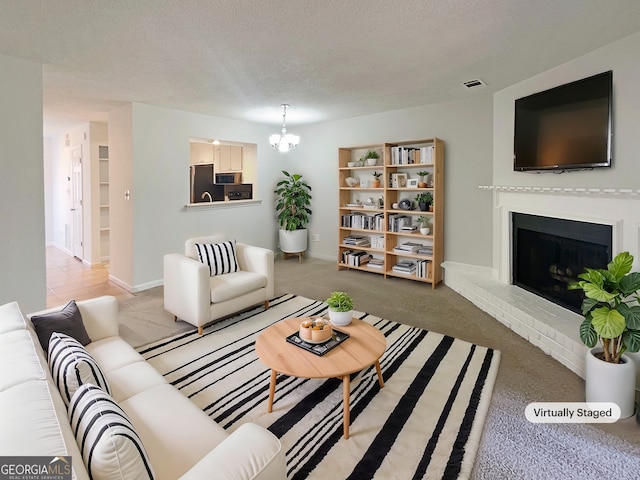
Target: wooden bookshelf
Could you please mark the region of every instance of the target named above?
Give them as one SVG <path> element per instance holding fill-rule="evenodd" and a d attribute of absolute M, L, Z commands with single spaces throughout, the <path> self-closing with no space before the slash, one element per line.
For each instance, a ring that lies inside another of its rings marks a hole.
<path fill-rule="evenodd" d="M 434 289 L 442 280 L 444 213 L 444 142 L 436 137 L 428 139 L 339 148 L 338 175 L 339 182 L 338 269 L 352 269 L 370 272 L 392 277 L 404 278 L 431 284 Z M 433 197 L 433 211 L 420 211 L 415 196 L 422 192 L 430 192 Z M 402 227 L 417 226 L 416 220 L 421 215 L 429 218 L 429 235 L 423 235 L 418 231 L 405 231 Z M 369 150 L 377 150 L 380 156 L 376 165 L 358 165 L 357 161 Z M 427 187 L 417 188 L 418 172 L 428 171 Z M 416 269 L 408 272 L 398 271 L 396 264 L 405 262 Z M 381 173 L 381 185 L 376 187 L 371 186 L 374 171 Z M 354 186 L 348 186 L 347 177 L 358 179 Z M 407 248 L 411 245 L 420 251 L 397 250 Z M 361 264 L 362 259 L 370 259 Z M 375 269 L 373 263 L 379 265 Z"/>

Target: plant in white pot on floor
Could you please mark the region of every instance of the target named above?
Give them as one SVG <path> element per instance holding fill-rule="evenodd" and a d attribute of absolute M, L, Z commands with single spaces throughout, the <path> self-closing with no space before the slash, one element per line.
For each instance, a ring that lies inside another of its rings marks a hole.
<path fill-rule="evenodd" d="M 353 316 L 354 301 L 347 293 L 339 291 L 334 291 L 326 301 L 329 307 L 329 317 L 332 324 L 338 326 L 345 326 L 351 323 Z"/>
<path fill-rule="evenodd" d="M 569 285 L 569 289 L 581 289 L 585 296 L 582 305 L 582 313 L 585 318 L 580 327 L 580 338 L 591 350 L 586 354 L 585 376 L 586 402 L 616 402 L 620 408 L 622 419 L 633 415 L 636 383 L 635 363 L 625 352 L 638 352 L 640 348 L 640 307 L 639 303 L 640 272 L 631 272 L 634 257 L 628 252 L 620 252 L 608 265 L 606 270 L 586 268 L 584 273 L 578 275 L 579 280 Z"/>
<path fill-rule="evenodd" d="M 306 251 L 307 245 L 307 226 L 312 212 L 310 208 L 311 196 L 311 186 L 304 180 L 300 174 L 291 174 L 286 171 L 282 171 L 285 177 L 276 184 L 276 209 L 278 216 L 280 249 L 286 253 L 298 253 Z"/>

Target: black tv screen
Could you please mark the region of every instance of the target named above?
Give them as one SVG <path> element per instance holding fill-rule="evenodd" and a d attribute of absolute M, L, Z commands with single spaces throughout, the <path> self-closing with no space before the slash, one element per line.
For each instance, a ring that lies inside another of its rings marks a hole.
<path fill-rule="evenodd" d="M 573 169 L 587 169 L 611 166 L 611 143 L 612 87 L 612 70 L 515 100 L 514 171 L 561 171 Z"/>

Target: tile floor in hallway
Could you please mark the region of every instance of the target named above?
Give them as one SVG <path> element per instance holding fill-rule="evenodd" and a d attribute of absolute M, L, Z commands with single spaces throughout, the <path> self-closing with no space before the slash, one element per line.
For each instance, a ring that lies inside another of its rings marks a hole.
<path fill-rule="evenodd" d="M 54 246 L 48 246 L 46 252 L 46 279 L 47 293 L 46 304 L 48 308 L 66 304 L 71 300 L 82 300 L 103 295 L 112 295 L 122 298 L 132 295 L 120 286 L 109 280 L 109 274 L 108 265 L 88 266 L 79 259 L 69 255 Z"/>

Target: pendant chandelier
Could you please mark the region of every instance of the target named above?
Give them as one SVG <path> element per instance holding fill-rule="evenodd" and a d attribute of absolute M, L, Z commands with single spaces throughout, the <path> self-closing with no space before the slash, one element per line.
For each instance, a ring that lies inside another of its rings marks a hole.
<path fill-rule="evenodd" d="M 269 141 L 272 147 L 276 150 L 280 152 L 287 152 L 294 149 L 298 146 L 300 138 L 297 135 L 287 134 L 285 125 L 286 109 L 291 106 L 287 104 L 282 104 L 283 112 L 283 123 L 281 133 L 272 135 L 269 137 Z"/>

